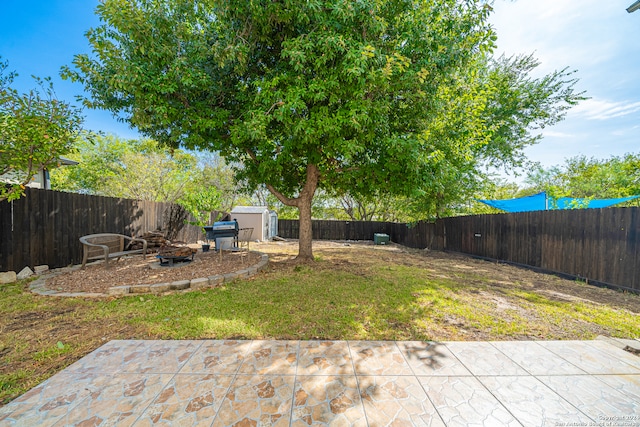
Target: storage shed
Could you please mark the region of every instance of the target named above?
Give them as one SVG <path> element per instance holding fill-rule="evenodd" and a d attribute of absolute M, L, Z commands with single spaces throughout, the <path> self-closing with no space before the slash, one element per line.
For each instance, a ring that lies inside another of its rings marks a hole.
<path fill-rule="evenodd" d="M 256 240 L 265 241 L 270 239 L 277 234 L 277 215 L 274 211 L 269 211 L 268 207 L 264 206 L 235 206 L 230 213 L 231 219 L 236 219 L 240 228 L 254 228 L 251 240 Z"/>

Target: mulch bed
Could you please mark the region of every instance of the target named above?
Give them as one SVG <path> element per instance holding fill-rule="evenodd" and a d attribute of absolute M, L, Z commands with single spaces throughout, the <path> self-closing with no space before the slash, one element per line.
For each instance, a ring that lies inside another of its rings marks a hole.
<path fill-rule="evenodd" d="M 224 252 L 221 260 L 219 253 L 213 251 L 205 252 L 198 251 L 191 262 L 177 263 L 172 267 L 164 267 L 159 265 L 159 260 L 153 255 L 147 255 L 146 259 L 139 255 L 123 258 L 119 261 L 110 261 L 108 270 L 103 263 L 89 265 L 83 270 L 67 271 L 46 280 L 46 287 L 53 290 L 72 293 L 80 292 L 95 293 L 106 293 L 109 287 L 145 284 L 152 284 L 195 279 L 230 273 L 257 264 L 260 260 L 260 255 L 256 253 Z"/>

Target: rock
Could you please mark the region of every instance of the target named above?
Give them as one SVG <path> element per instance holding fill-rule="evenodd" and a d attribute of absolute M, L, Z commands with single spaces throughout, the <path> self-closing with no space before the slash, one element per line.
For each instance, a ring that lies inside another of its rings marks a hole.
<path fill-rule="evenodd" d="M 210 286 L 209 279 L 207 278 L 198 278 L 196 279 L 192 279 L 190 285 L 191 288 L 196 289 L 206 288 Z"/>
<path fill-rule="evenodd" d="M 28 267 L 24 267 L 17 275 L 17 279 L 22 280 L 27 278 L 33 275 L 35 273 Z"/>
<path fill-rule="evenodd" d="M 150 286 L 150 289 L 152 293 L 156 294 L 168 291 L 170 290 L 171 283 L 160 283 L 158 284 L 154 284 Z"/>
<path fill-rule="evenodd" d="M 237 271 L 236 270 L 237 277 L 240 278 L 245 278 L 249 276 L 249 269 L 242 269 Z"/>
<path fill-rule="evenodd" d="M 107 293 L 110 295 L 125 295 L 130 293 L 130 286 L 114 286 L 116 287 L 111 287 L 109 288 Z"/>
<path fill-rule="evenodd" d="M 224 277 L 221 275 L 216 275 L 208 277 L 210 285 L 215 287 L 216 286 L 221 285 L 224 281 Z"/>
<path fill-rule="evenodd" d="M 228 283 L 232 282 L 238 278 L 238 274 L 236 272 L 232 272 L 223 275 L 224 279 L 224 283 Z"/>
<path fill-rule="evenodd" d="M 135 285 L 131 286 L 130 292 L 133 293 L 147 293 L 151 291 L 150 286 L 151 285 L 146 284 L 143 284 L 139 285 Z"/>
<path fill-rule="evenodd" d="M 41 274 L 48 271 L 49 270 L 49 266 L 47 265 L 41 265 L 39 266 L 35 266 L 34 268 L 35 274 Z"/>
<path fill-rule="evenodd" d="M 182 280 L 178 281 L 175 281 L 170 284 L 170 289 L 173 290 L 179 290 L 188 289 L 190 286 L 190 281 L 188 280 Z"/>
<path fill-rule="evenodd" d="M 8 272 L 4 272 L 0 273 L 0 284 L 5 284 L 12 283 L 17 281 L 17 276 L 15 272 L 14 271 L 10 271 Z"/>

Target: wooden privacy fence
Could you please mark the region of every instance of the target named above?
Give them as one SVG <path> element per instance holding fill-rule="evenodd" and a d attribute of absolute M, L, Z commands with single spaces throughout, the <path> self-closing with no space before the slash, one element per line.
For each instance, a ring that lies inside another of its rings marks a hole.
<path fill-rule="evenodd" d="M 618 288 L 640 292 L 640 207 L 624 208 L 588 209 L 526 212 L 522 213 L 454 217 L 437 220 L 433 223 L 421 222 L 414 225 L 380 222 L 340 221 L 313 221 L 313 238 L 318 239 L 341 240 L 373 240 L 373 233 L 387 233 L 393 242 L 409 247 L 451 251 L 538 268 L 550 272 L 559 273 Z M 298 220 L 279 220 L 279 236 L 287 238 L 298 238 Z"/>
<path fill-rule="evenodd" d="M 19 271 L 26 266 L 48 265 L 51 269 L 80 263 L 82 259 L 82 249 L 78 239 L 84 235 L 99 233 L 115 233 L 135 236 L 164 227 L 164 213 L 172 204 L 104 197 L 27 188 L 25 196 L 12 202 L 0 201 L 0 271 Z M 202 238 L 202 230 L 197 226 L 185 225 L 178 235 L 177 240 L 192 243 Z"/>

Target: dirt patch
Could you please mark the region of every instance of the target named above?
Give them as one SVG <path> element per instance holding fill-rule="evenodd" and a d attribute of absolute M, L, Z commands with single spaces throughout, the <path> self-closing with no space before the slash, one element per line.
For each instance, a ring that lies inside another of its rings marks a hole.
<path fill-rule="evenodd" d="M 164 283 L 182 280 L 188 280 L 226 274 L 257 264 L 260 260 L 260 255 L 256 253 L 224 252 L 222 257 L 216 252 L 211 251 L 203 253 L 199 251 L 195 256 L 193 261 L 182 263 L 177 263 L 172 267 L 166 267 L 160 266 L 159 260 L 153 256 L 148 255 L 145 260 L 142 256 L 135 256 L 124 258 L 117 262 L 110 262 L 110 267 L 106 269 L 103 263 L 89 265 L 83 270 L 75 270 L 61 273 L 46 280 L 46 288 L 71 293 L 83 292 L 92 293 L 106 293 L 109 287 L 131 285 Z"/>

